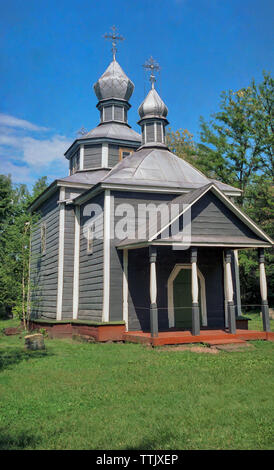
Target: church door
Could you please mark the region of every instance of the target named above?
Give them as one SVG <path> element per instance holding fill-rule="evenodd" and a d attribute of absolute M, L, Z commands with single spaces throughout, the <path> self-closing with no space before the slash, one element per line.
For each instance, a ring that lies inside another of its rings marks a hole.
<path fill-rule="evenodd" d="M 192 303 L 191 280 L 191 269 L 181 269 L 180 271 L 174 280 L 173 285 L 174 312 L 175 328 L 184 328 L 188 329 L 192 327 Z M 201 312 L 200 291 L 201 293 L 200 278 L 199 280 L 199 296 L 200 316 L 201 318 Z"/>

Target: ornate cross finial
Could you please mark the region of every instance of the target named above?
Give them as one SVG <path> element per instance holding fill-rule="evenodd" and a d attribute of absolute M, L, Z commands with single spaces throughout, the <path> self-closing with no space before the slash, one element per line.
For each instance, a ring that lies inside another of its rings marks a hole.
<path fill-rule="evenodd" d="M 159 64 L 154 60 L 152 56 L 145 62 L 145 63 L 143 66 L 144 69 L 150 71 L 150 79 L 152 86 L 152 88 L 154 88 L 154 84 L 156 80 L 156 78 L 154 72 L 159 72 L 160 68 Z"/>
<path fill-rule="evenodd" d="M 123 36 L 119 36 L 117 32 L 117 29 L 114 24 L 111 28 L 112 32 L 113 33 L 107 34 L 106 33 L 103 37 L 107 40 L 111 40 L 112 42 L 112 46 L 113 60 L 116 60 L 116 55 L 117 49 L 116 45 L 118 40 L 123 41 L 124 39 L 124 37 Z"/>
<path fill-rule="evenodd" d="M 77 131 L 77 135 L 80 136 L 82 136 L 88 133 L 87 129 L 83 127 Z"/>

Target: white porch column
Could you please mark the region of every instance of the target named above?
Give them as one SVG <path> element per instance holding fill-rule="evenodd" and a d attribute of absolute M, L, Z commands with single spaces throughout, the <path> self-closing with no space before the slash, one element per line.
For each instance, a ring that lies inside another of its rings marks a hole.
<path fill-rule="evenodd" d="M 241 315 L 241 297 L 240 286 L 239 267 L 238 254 L 238 250 L 234 250 L 234 267 L 236 286 L 236 317 L 242 316 Z"/>
<path fill-rule="evenodd" d="M 156 262 L 157 252 L 155 246 L 150 246 L 149 249 L 150 272 L 150 322 L 151 336 L 154 337 L 158 336 L 158 319 L 157 298 L 157 290 L 156 267 Z"/>
<path fill-rule="evenodd" d="M 76 205 L 78 206 L 75 206 L 75 228 L 74 251 L 74 267 L 73 290 L 73 319 L 77 319 L 78 317 L 79 294 L 79 270 L 80 248 L 80 206 Z"/>
<path fill-rule="evenodd" d="M 270 327 L 269 310 L 267 296 L 267 283 L 265 269 L 265 263 L 264 250 L 265 249 L 261 248 L 258 251 L 259 258 L 260 280 L 261 304 L 262 313 L 263 327 L 264 331 L 270 331 Z"/>
<path fill-rule="evenodd" d="M 126 327 L 126 331 L 128 331 L 128 250 L 124 248 L 123 253 L 123 319 L 125 322 Z"/>
<path fill-rule="evenodd" d="M 192 334 L 195 335 L 199 335 L 200 333 L 200 316 L 198 299 L 199 293 L 198 286 L 197 263 L 197 248 L 193 247 L 192 246 L 191 250 L 192 280 Z"/>
<path fill-rule="evenodd" d="M 232 279 L 231 262 L 232 254 L 231 250 L 225 250 L 225 269 L 226 289 L 226 293 L 228 309 L 228 325 L 229 331 L 231 334 L 235 334 L 236 332 L 235 305 L 234 307 L 233 296 L 233 284 Z"/>

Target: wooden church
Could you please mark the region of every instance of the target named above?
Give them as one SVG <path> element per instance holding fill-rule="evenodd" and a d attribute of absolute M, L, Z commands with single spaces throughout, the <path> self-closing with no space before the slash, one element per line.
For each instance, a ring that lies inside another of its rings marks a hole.
<path fill-rule="evenodd" d="M 114 43 L 113 60 L 94 86 L 100 118 L 99 124 L 93 129 L 75 140 L 65 153 L 69 168 L 69 176 L 55 180 L 29 207 L 39 218 L 32 231 L 31 244 L 31 296 L 30 309 L 31 327 L 36 328 L 46 327 L 52 336 L 79 334 L 89 335 L 100 341 L 123 340 L 167 344 L 208 341 L 213 338 L 218 342 L 224 337 L 239 341 L 256 338 L 270 339 L 270 330 L 264 258 L 264 249 L 272 246 L 272 240 L 247 216 L 234 204 L 240 194 L 239 189 L 208 178 L 187 162 L 170 152 L 165 142 L 168 109 L 156 91 L 154 72 L 158 65 L 151 59 L 146 65 L 151 71 L 151 89 L 139 109 L 141 135 L 134 131 L 128 123 L 129 101 L 135 87 L 116 60 Z M 238 249 L 257 248 L 259 256 L 261 297 L 264 332 L 249 332 L 246 321 L 241 315 L 241 304 L 238 261 Z"/>

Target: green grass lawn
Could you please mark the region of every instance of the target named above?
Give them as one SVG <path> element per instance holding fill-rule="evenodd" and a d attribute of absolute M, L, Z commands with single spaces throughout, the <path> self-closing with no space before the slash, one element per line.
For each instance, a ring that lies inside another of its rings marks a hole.
<path fill-rule="evenodd" d="M 172 351 L 167 348 L 154 349 L 132 344 L 96 344 L 75 342 L 71 340 L 46 340 L 46 351 L 25 352 L 23 338 L 0 335 L 0 449 L 129 449 L 273 449 L 273 381 L 273 357 L 274 343 L 261 341 L 252 342 L 253 347 L 240 352 L 220 352 L 216 354 L 195 353 L 190 351 Z M 11 326 L 13 321 L 1 321 L 0 328 Z"/>

